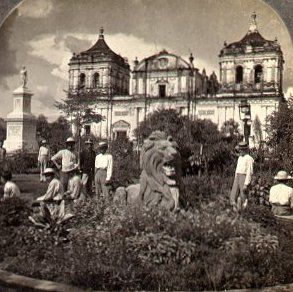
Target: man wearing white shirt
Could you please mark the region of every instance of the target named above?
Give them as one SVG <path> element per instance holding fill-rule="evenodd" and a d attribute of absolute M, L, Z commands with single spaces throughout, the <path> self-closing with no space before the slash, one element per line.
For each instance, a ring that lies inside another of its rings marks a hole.
<path fill-rule="evenodd" d="M 68 172 L 66 171 L 69 165 L 73 163 L 77 163 L 77 159 L 75 154 L 73 153 L 75 144 L 75 140 L 71 137 L 66 140 L 66 149 L 63 149 L 58 152 L 51 159 L 55 165 L 60 171 L 60 179 L 62 183 L 65 192 L 66 191 L 67 191 L 68 186 L 69 176 Z M 61 165 L 57 162 L 61 160 Z"/>
<path fill-rule="evenodd" d="M 251 182 L 253 171 L 253 166 L 254 160 L 249 154 L 249 148 L 246 142 L 240 142 L 238 146 L 239 152 L 239 158 L 238 158 L 234 181 L 230 196 L 230 202 L 234 209 L 239 211 L 247 205 L 246 191 Z"/>
<path fill-rule="evenodd" d="M 42 140 L 41 144 L 43 145 L 39 148 L 38 161 L 40 168 L 40 181 L 45 183 L 46 179 L 44 175 L 44 171 L 47 167 L 47 164 L 49 160 L 49 154 L 50 156 L 49 149 L 47 146 L 47 142 L 46 140 Z"/>
<path fill-rule="evenodd" d="M 108 146 L 106 142 L 100 142 L 99 145 L 100 151 L 101 153 L 96 156 L 95 161 L 95 184 L 96 194 L 98 195 L 102 194 L 105 198 L 108 198 L 109 194 L 108 186 L 111 180 L 113 169 L 113 158 L 111 154 L 106 153 Z"/>
<path fill-rule="evenodd" d="M 293 207 L 293 188 L 292 188 L 287 185 L 288 181 L 292 179 L 292 177 L 288 175 L 286 171 L 279 171 L 275 177 L 274 178 L 278 183 L 270 188 L 269 201 L 271 203 L 272 207 L 272 211 L 274 215 L 281 216 L 287 216 L 292 215 Z"/>

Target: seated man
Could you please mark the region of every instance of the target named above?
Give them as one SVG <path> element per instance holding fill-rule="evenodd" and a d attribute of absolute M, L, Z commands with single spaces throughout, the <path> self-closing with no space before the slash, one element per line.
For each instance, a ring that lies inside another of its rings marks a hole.
<path fill-rule="evenodd" d="M 272 207 L 272 211 L 274 215 L 281 216 L 286 216 L 291 215 L 293 214 L 292 210 L 293 206 L 293 188 L 290 187 L 286 185 L 291 178 L 292 180 L 292 177 L 288 175 L 286 171 L 279 171 L 275 177 L 274 178 L 278 183 L 272 187 L 271 186 L 269 197 L 269 202 L 271 203 Z"/>
<path fill-rule="evenodd" d="M 49 183 L 46 193 L 42 196 L 37 198 L 36 202 L 37 201 L 47 201 L 45 202 L 59 201 L 63 199 L 63 195 L 64 193 L 62 184 L 60 180 L 56 178 L 56 175 L 54 169 L 50 168 L 46 168 L 43 173 L 46 179 Z"/>
<path fill-rule="evenodd" d="M 4 187 L 4 194 L 3 199 L 5 199 L 15 197 L 19 197 L 20 195 L 20 191 L 18 187 L 12 180 L 12 175 L 11 171 L 7 170 L 8 171 L 4 171 L 3 175 L 2 173 L 2 178 L 5 184 Z"/>
<path fill-rule="evenodd" d="M 84 190 L 82 180 L 80 174 L 79 176 L 78 164 L 70 163 L 72 164 L 67 165 L 65 169 L 63 171 L 68 174 L 69 180 L 68 185 L 68 189 L 65 193 L 65 195 L 68 195 L 75 203 L 84 200 L 85 198 Z"/>

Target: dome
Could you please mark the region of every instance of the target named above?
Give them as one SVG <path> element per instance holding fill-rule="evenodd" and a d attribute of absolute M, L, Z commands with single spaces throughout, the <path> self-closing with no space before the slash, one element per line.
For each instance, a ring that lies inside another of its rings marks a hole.
<path fill-rule="evenodd" d="M 247 33 L 240 41 L 232 43 L 228 45 L 224 42 L 224 48 L 220 51 L 220 56 L 226 55 L 230 55 L 248 53 L 263 52 L 280 51 L 280 47 L 276 39 L 275 41 L 267 40 L 259 33 L 256 20 L 256 15 L 254 12 L 251 17 L 252 19 L 249 29 Z"/>
<path fill-rule="evenodd" d="M 70 61 L 70 65 L 76 62 L 81 63 L 93 62 L 106 61 L 112 61 L 119 65 L 129 69 L 129 65 L 127 61 L 121 56 L 112 51 L 107 44 L 104 38 L 104 32 L 103 28 L 101 28 L 99 38 L 95 44 L 89 49 L 84 51 L 79 54 L 74 54 Z"/>
<path fill-rule="evenodd" d="M 174 70 L 178 70 L 191 69 L 191 68 L 190 64 L 180 57 L 174 54 L 171 54 L 164 50 L 156 54 L 142 60 L 134 67 L 134 71 L 146 71 L 146 67 L 147 67 L 147 71 L 155 71 Z"/>

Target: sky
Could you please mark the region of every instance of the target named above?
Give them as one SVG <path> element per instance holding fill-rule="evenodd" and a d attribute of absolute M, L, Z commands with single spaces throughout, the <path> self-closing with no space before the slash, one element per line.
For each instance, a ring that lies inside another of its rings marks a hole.
<path fill-rule="evenodd" d="M 209 75 L 214 70 L 218 76 L 218 55 L 225 41 L 229 43 L 240 40 L 246 33 L 249 27 L 251 12 L 256 11 L 259 31 L 267 40 L 273 40 L 277 37 L 283 51 L 285 60 L 284 79 L 284 90 L 285 94 L 293 93 L 293 49 L 290 36 L 285 25 L 272 8 L 260 0 L 89 0 L 85 1 L 73 0 L 25 0 L 9 15 L 0 29 L 0 90 L 1 98 L 0 117 L 5 117 L 12 109 L 12 92 L 21 85 L 20 72 L 22 66 L 26 66 L 28 73 L 28 86 L 34 93 L 32 100 L 32 110 L 35 115 L 44 114 L 52 121 L 60 114 L 54 106 L 55 101 L 65 98 L 68 87 L 68 64 L 73 52 L 77 53 L 91 47 L 98 38 L 100 26 L 104 27 L 105 40 L 112 50 L 128 59 L 131 67 L 136 56 L 140 60 L 164 49 L 187 59 L 192 51 L 195 58 L 194 63 L 201 72 L 204 67 Z"/>

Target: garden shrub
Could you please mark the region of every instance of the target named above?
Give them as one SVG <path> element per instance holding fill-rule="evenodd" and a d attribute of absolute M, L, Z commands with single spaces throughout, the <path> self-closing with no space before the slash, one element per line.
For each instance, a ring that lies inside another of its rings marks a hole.
<path fill-rule="evenodd" d="M 32 154 L 22 151 L 18 151 L 12 155 L 7 157 L 7 160 L 11 170 L 13 174 L 14 173 L 20 174 L 21 173 L 28 173 L 32 170 L 37 168 L 38 167 L 37 154 Z"/>
<path fill-rule="evenodd" d="M 96 198 L 89 198 L 85 203 L 73 206 L 72 211 L 76 216 L 63 225 L 67 233 L 67 241 L 60 240 L 60 234 L 36 229 L 24 217 L 21 225 L 10 230 L 7 243 L 4 247 L 0 264 L 11 271 L 28 276 L 74 284 L 80 288 L 102 290 L 220 290 L 238 288 L 259 288 L 265 286 L 271 286 L 293 280 L 291 273 L 293 266 L 293 258 L 289 243 L 292 239 L 291 235 L 280 230 L 276 222 L 272 223 L 269 211 L 266 206 L 251 204 L 241 218 L 228 208 L 225 193 L 230 178 L 224 181 L 217 177 L 190 178 L 192 186 L 188 191 L 191 198 L 194 187 L 194 197 L 201 193 L 204 194 L 202 201 L 194 199 L 188 210 L 171 213 L 163 209 L 149 210 L 142 208 L 124 208 L 107 200 Z M 211 188 L 207 191 L 203 186 L 207 182 Z M 261 212 L 260 217 L 265 219 L 260 220 L 257 216 Z M 1 243 L 4 237 L 0 234 Z M 6 258 L 9 250 L 10 257 Z"/>

